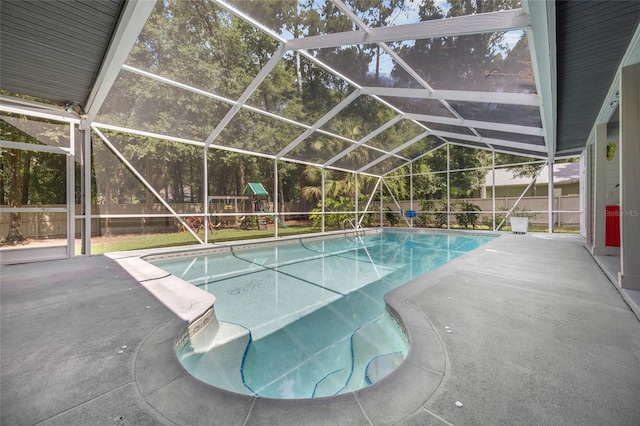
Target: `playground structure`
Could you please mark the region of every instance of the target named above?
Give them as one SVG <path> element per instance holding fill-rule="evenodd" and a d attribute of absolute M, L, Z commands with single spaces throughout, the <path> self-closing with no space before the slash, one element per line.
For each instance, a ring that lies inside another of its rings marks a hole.
<path fill-rule="evenodd" d="M 283 221 L 276 219 L 273 213 L 269 209 L 269 194 L 261 183 L 250 182 L 246 186 L 240 196 L 208 196 L 209 205 L 210 227 L 213 223 L 216 229 L 222 227 L 226 228 L 259 229 L 267 229 L 267 223 L 272 223 L 277 222 L 278 226 L 285 228 L 289 227 Z"/>

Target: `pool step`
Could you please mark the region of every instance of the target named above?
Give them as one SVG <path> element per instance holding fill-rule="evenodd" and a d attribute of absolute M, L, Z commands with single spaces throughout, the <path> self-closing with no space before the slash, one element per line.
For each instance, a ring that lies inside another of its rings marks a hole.
<path fill-rule="evenodd" d="M 406 356 L 401 352 L 394 352 L 374 357 L 369 363 L 366 368 L 365 379 L 368 385 L 374 383 L 388 374 L 400 365 Z"/>
<path fill-rule="evenodd" d="M 397 367 L 404 359 L 408 350 L 408 343 L 396 329 L 398 325 L 390 314 L 386 313 L 375 321 L 360 328 L 354 332 L 352 339 L 353 365 L 353 374 L 349 382 L 341 393 L 343 393 L 362 388 L 380 379 Z"/>
<path fill-rule="evenodd" d="M 207 336 L 206 330 L 194 337 L 192 342 L 178 352 L 178 356 L 185 369 L 191 374 L 208 383 L 221 388 L 244 394 L 252 394 L 243 384 L 240 370 L 244 353 L 250 341 L 250 332 L 243 327 L 230 323 L 220 322 L 218 332 Z"/>

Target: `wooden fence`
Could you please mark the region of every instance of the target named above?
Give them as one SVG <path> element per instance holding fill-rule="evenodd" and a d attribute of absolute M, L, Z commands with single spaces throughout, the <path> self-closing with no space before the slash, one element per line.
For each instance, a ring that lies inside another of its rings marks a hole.
<path fill-rule="evenodd" d="M 576 195 L 554 196 L 553 202 L 554 220 L 556 226 L 580 226 L 580 197 Z M 539 197 L 523 197 L 517 206 L 518 209 L 536 213 L 531 213 L 530 223 L 544 225 L 548 224 L 548 196 L 541 196 Z M 460 202 L 466 202 L 477 205 L 480 209 L 480 221 L 492 217 L 493 201 L 491 198 L 471 198 L 467 199 L 451 199 L 451 211 L 461 211 Z M 502 197 L 496 199 L 496 214 L 503 217 L 514 205 L 519 197 Z M 410 201 L 399 201 L 401 210 L 410 210 Z M 398 206 L 394 203 L 385 202 L 383 205 L 393 211 L 398 211 Z M 413 208 L 418 212 L 422 212 L 420 201 L 414 201 Z"/>
<path fill-rule="evenodd" d="M 156 204 L 150 208 L 139 204 L 106 205 L 92 205 L 92 215 L 167 215 L 166 217 L 146 216 L 117 218 L 105 219 L 107 218 L 92 219 L 92 235 L 104 235 L 109 231 L 115 235 L 126 234 L 175 232 L 178 228 L 178 223 L 161 204 Z M 66 212 L 49 212 L 27 213 L 20 213 L 22 234 L 26 237 L 37 239 L 66 237 L 67 217 Z M 580 226 L 579 196 L 555 196 L 553 209 L 560 212 L 554 214 L 554 223 L 559 226 Z M 548 224 L 547 208 L 548 198 L 544 197 L 524 197 L 517 206 L 532 212 L 540 211 L 529 221 L 533 224 Z M 480 209 L 480 222 L 491 219 L 492 199 L 473 198 L 461 200 L 451 200 L 452 211 L 459 210 L 458 202 L 464 201 L 477 205 Z M 202 205 L 195 203 L 179 203 L 171 206 L 179 215 L 202 215 Z M 499 215 L 504 215 L 517 199 L 516 197 L 496 198 L 496 210 Z M 0 238 L 4 238 L 8 233 L 10 225 L 10 213 L 2 212 L 0 216 Z M 298 202 L 284 203 L 281 213 L 298 213 L 299 206 Z M 399 207 L 394 203 L 385 202 L 384 207 L 397 212 Z M 401 210 L 410 210 L 410 201 L 400 201 Z M 76 218 L 76 235 L 80 234 L 81 220 Z M 421 212 L 420 201 L 414 201 L 414 210 Z M 372 203 L 369 210 L 378 212 L 378 204 Z M 65 208 L 60 205 L 47 205 L 38 207 Z M 76 214 L 80 213 L 80 207 L 76 205 Z M 268 204 L 266 208 L 273 209 L 272 204 Z"/>

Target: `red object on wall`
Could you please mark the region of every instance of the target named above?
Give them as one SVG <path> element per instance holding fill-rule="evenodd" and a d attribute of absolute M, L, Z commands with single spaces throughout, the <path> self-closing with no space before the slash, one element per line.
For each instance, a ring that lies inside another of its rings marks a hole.
<path fill-rule="evenodd" d="M 615 205 L 606 205 L 605 230 L 605 246 L 609 246 L 620 247 L 620 211 L 619 206 Z"/>

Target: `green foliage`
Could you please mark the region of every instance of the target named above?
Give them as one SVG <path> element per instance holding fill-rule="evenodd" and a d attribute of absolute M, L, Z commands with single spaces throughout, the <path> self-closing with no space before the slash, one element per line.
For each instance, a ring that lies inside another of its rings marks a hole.
<path fill-rule="evenodd" d="M 354 211 L 355 206 L 352 198 L 341 196 L 336 197 L 338 198 L 329 198 L 325 199 L 325 210 L 327 213 L 334 212 Z M 325 229 L 330 230 L 335 230 L 342 229 L 344 224 L 346 228 L 351 226 L 349 225 L 345 225 L 346 220 L 355 220 L 354 215 L 345 213 L 337 213 L 335 214 L 329 214 L 325 215 Z M 320 229 L 322 225 L 322 214 L 310 214 L 309 218 L 312 222 L 313 228 Z M 318 208 L 312 209 L 312 212 L 321 212 L 322 210 L 319 202 Z"/>
<path fill-rule="evenodd" d="M 512 211 L 510 215 L 510 217 L 527 217 L 531 219 L 538 217 L 538 215 L 539 214 L 530 212 L 526 207 L 521 208 L 516 206 Z"/>
<path fill-rule="evenodd" d="M 479 214 L 474 212 L 480 211 L 480 207 L 474 204 L 470 203 L 466 201 L 462 201 L 457 204 L 461 211 L 455 212 L 454 215 L 458 223 L 461 227 L 468 228 L 471 226 L 474 230 L 477 225 Z"/>
<path fill-rule="evenodd" d="M 2 148 L 0 152 L 0 205 L 7 205 L 18 206 L 22 205 L 63 204 L 67 202 L 66 156 L 61 154 Z M 69 147 L 69 129 L 68 125 L 53 121 L 9 114 L 1 114 L 0 119 L 0 139 L 11 141 L 37 145 L 49 145 L 65 147 Z M 79 179 L 76 183 L 75 199 L 77 203 L 80 199 Z M 80 165 L 76 162 L 75 167 L 76 174 L 80 173 Z"/>
<path fill-rule="evenodd" d="M 446 200 L 421 200 L 420 205 L 423 212 L 419 214 L 417 218 L 414 222 L 416 226 L 427 227 L 433 227 L 440 228 L 447 224 L 447 205 Z"/>
<path fill-rule="evenodd" d="M 199 142 L 208 139 L 252 81 L 278 51 L 279 42 L 214 2 L 205 0 L 159 0 L 126 61 L 128 66 L 196 88 L 214 96 L 204 96 L 125 69 L 119 75 L 101 109 L 98 121 Z M 512 76 L 521 74 L 528 60 L 528 47 L 524 36 L 507 55 L 504 32 L 425 39 L 393 46 L 400 56 L 438 89 L 508 91 Z M 210 148 L 206 162 L 209 195 L 238 195 L 249 181 L 261 182 L 269 189 L 274 188 L 273 160 L 240 153 L 278 154 L 300 135 L 302 128 L 241 107 L 221 132 L 214 134 L 213 147 L 232 148 L 234 152 Z M 245 104 L 311 126 L 350 94 L 354 86 L 296 52 L 287 52 L 250 96 Z M 204 184 L 203 147 L 114 132 L 104 132 L 111 143 L 163 197 L 172 202 L 203 202 Z M 321 127 L 323 134 L 313 134 L 287 154 L 296 159 L 323 164 L 393 119 L 398 112 L 369 96 L 360 96 Z M 297 38 L 361 29 L 333 3 L 307 0 L 234 1 L 234 6 L 281 34 Z M 43 154 L 33 155 L 2 150 L 2 203 L 9 203 L 10 196 L 37 202 L 52 202 L 66 192 L 59 173 L 61 156 Z M 387 54 L 375 43 L 313 50 L 313 55 L 361 86 L 415 87 L 415 81 L 397 64 L 389 75 L 383 75 L 381 61 Z M 93 135 L 94 171 L 101 203 L 155 203 L 154 197 L 97 135 Z M 382 154 L 368 147 L 392 149 L 398 147 L 425 130 L 410 120 L 402 120 L 333 163 L 341 169 L 358 170 Z M 279 201 L 299 200 L 315 205 L 321 197 L 320 168 L 279 162 Z M 448 149 L 444 146 L 414 162 L 414 199 L 439 200 L 447 195 L 446 172 Z M 448 0 L 448 7 L 432 0 L 420 1 L 419 12 L 422 21 L 519 7 L 519 0 Z M 362 22 L 374 27 L 385 27 L 415 7 L 409 0 L 345 0 Z M 333 208 L 344 209 L 343 200 L 355 198 L 355 180 L 353 175 L 327 170 L 325 182 L 326 196 Z M 451 198 L 469 198 L 482 184 L 484 170 L 451 173 Z M 468 169 L 487 165 L 482 152 L 451 145 L 449 149 L 449 169 Z M 405 158 L 417 158 L 443 142 L 432 135 L 397 153 Z M 386 182 L 397 199 L 409 198 L 409 177 L 387 177 Z M 376 181 L 359 175 L 358 186 L 360 194 L 370 193 Z M 423 222 L 436 226 L 446 223 L 446 214 L 436 212 Z M 425 102 L 423 114 L 441 115 L 439 102 Z M 390 158 L 369 170 L 374 173 L 396 166 L 397 158 Z M 415 105 L 394 99 L 394 105 L 412 113 Z M 47 139 L 68 138 L 68 133 L 48 130 Z M 13 131 L 11 140 L 27 142 L 28 135 Z M 465 103 L 466 113 L 472 116 L 473 103 Z M 394 174 L 408 174 L 408 166 Z M 25 183 L 25 176 L 33 176 L 32 182 Z"/>
<path fill-rule="evenodd" d="M 390 226 L 396 226 L 399 224 L 400 220 L 399 214 L 391 211 L 391 210 L 388 206 L 387 208 L 386 206 L 384 215 L 386 220 L 389 222 Z"/>

